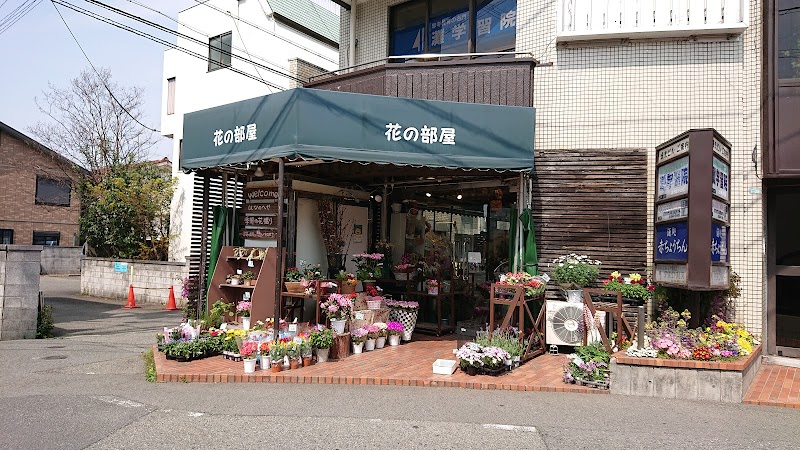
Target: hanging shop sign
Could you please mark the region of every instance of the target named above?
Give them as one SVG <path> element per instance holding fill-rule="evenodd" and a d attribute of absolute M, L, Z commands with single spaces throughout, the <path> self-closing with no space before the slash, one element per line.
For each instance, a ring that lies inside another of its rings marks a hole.
<path fill-rule="evenodd" d="M 681 199 L 657 205 L 656 212 L 656 222 L 661 222 L 682 219 L 688 217 L 688 199 Z"/>
<path fill-rule="evenodd" d="M 242 229 L 240 232 L 240 236 L 245 239 L 262 240 L 272 240 L 277 239 L 277 229 L 272 229 L 257 228 L 253 229 Z"/>
<path fill-rule="evenodd" d="M 277 202 L 262 202 L 260 203 L 246 203 L 242 209 L 245 213 L 250 214 L 277 214 Z"/>
<path fill-rule="evenodd" d="M 253 201 L 264 200 L 277 200 L 278 196 L 278 192 L 277 187 L 255 187 L 253 188 L 245 188 L 243 191 L 245 200 L 249 202 Z"/>
<path fill-rule="evenodd" d="M 686 132 L 656 148 L 656 186 L 654 211 L 653 250 L 655 265 L 654 281 L 659 284 L 699 291 L 727 288 L 730 254 L 729 200 L 730 196 L 730 162 L 731 145 L 713 129 L 699 129 Z M 708 182 L 708 174 L 712 174 L 712 183 Z"/>

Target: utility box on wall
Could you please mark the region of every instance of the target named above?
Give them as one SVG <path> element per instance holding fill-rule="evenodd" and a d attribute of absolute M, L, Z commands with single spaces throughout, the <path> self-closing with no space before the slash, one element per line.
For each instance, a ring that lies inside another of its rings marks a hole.
<path fill-rule="evenodd" d="M 730 193 L 730 164 L 731 144 L 713 129 L 698 129 L 685 132 L 656 148 L 656 183 L 654 221 L 654 259 L 655 267 L 654 280 L 657 284 L 700 291 L 726 289 L 729 283 Z"/>

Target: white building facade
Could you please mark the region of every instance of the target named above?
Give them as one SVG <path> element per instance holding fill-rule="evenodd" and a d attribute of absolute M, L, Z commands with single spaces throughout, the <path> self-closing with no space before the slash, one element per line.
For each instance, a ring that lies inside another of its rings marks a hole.
<path fill-rule="evenodd" d="M 172 204 L 172 239 L 170 247 L 170 260 L 185 261 L 191 258 L 193 244 L 197 248 L 200 228 L 195 176 L 179 171 L 184 115 L 191 112 L 261 96 L 298 86 L 315 74 L 336 69 L 338 65 L 339 7 L 328 0 L 210 0 L 194 5 L 178 14 L 178 36 L 177 45 L 191 53 L 175 49 L 165 50 L 164 63 L 161 127 L 162 134 L 173 140 L 173 174 L 178 180 Z"/>

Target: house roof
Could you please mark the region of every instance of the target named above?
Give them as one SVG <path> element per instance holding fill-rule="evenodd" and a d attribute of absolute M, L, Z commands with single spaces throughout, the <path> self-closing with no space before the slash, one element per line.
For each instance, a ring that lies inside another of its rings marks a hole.
<path fill-rule="evenodd" d="M 51 157 L 65 164 L 70 167 L 74 167 L 78 170 L 87 173 L 86 169 L 82 167 L 73 161 L 67 158 L 34 139 L 6 124 L 0 121 L 0 133 L 7 134 L 23 142 L 27 145 L 40 151 L 46 155 Z"/>
<path fill-rule="evenodd" d="M 267 0 L 268 3 L 273 13 L 279 21 L 285 22 L 289 25 L 316 36 L 338 48 L 340 26 L 339 17 L 331 11 L 317 4 L 311 0 Z"/>

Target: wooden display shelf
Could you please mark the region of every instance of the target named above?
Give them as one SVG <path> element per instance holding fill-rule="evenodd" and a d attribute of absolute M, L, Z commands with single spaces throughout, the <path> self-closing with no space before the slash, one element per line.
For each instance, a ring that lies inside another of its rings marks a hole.
<path fill-rule="evenodd" d="M 226 284 L 224 283 L 219 285 L 220 288 L 224 287 L 233 288 L 238 288 L 253 289 L 257 286 L 255 285 L 242 285 Z"/>
<path fill-rule="evenodd" d="M 259 320 L 263 321 L 274 316 L 276 265 L 276 248 L 265 248 L 266 254 L 264 259 L 250 259 L 235 257 L 233 253 L 236 246 L 222 246 L 211 280 L 208 295 L 208 309 L 218 300 L 235 305 L 238 302 L 242 300 L 243 293 L 250 292 L 252 304 L 251 315 L 253 323 Z M 254 272 L 257 283 L 251 287 L 243 284 L 233 285 L 226 283 L 227 275 L 236 273 L 237 269 Z M 248 266 L 247 261 L 253 261 L 253 267 Z"/>

